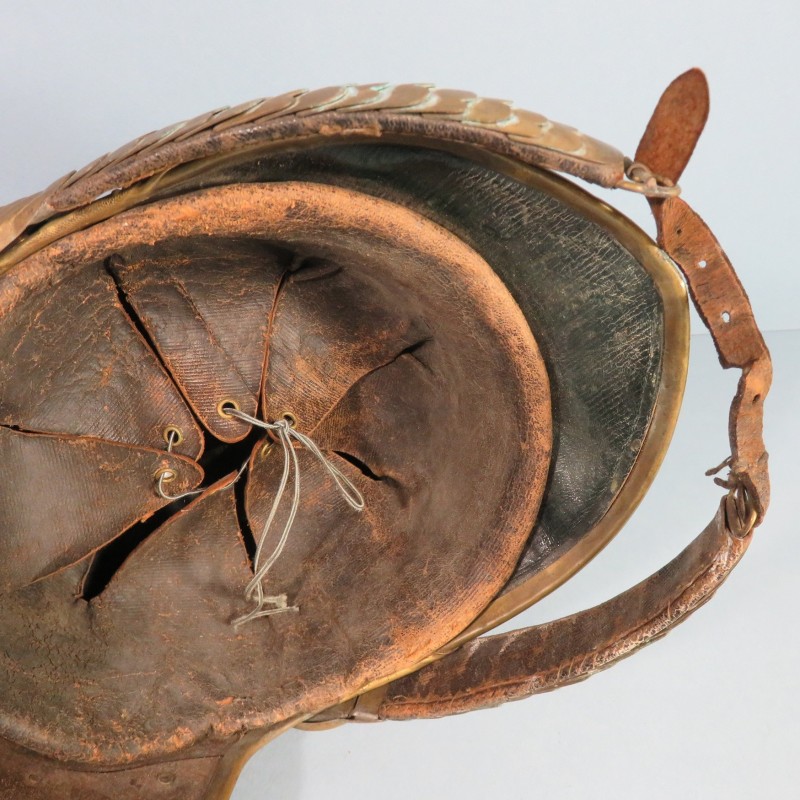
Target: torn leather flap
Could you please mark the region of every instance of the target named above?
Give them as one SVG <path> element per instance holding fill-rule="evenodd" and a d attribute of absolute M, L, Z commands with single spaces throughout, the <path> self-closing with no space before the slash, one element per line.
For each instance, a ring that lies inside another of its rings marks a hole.
<path fill-rule="evenodd" d="M 127 444 L 160 449 L 165 448 L 164 430 L 168 424 L 182 429 L 183 441 L 174 448 L 180 454 L 198 458 L 203 446 L 202 434 L 178 390 L 121 303 L 115 284 L 103 262 L 94 262 L 68 273 L 54 286 L 45 284 L 40 290 L 25 297 L 0 317 L 0 410 L 0 424 L 49 433 L 89 436 Z"/>
<path fill-rule="evenodd" d="M 137 522 L 150 516 L 167 502 L 156 494 L 154 476 L 159 470 L 172 469 L 176 477 L 171 485 L 177 492 L 191 489 L 201 483 L 203 472 L 193 461 L 174 454 L 87 438 L 24 433 L 0 427 L 0 447 L 4 455 L 0 462 L 0 591 L 5 592 L 28 584 L 83 559 Z"/>

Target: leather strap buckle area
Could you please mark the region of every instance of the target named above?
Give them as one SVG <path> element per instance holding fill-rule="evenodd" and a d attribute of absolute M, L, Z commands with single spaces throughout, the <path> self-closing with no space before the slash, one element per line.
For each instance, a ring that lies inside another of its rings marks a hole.
<path fill-rule="evenodd" d="M 749 535 L 755 526 L 758 519 L 758 512 L 753 501 L 744 484 L 737 481 L 730 489 L 724 500 L 726 526 L 733 537 L 739 539 L 744 539 Z"/>
<path fill-rule="evenodd" d="M 679 196 L 681 192 L 680 186 L 667 177 L 655 173 L 642 163 L 625 159 L 625 179 L 619 182 L 616 188 L 627 190 L 642 194 L 649 198 L 660 199 Z"/>

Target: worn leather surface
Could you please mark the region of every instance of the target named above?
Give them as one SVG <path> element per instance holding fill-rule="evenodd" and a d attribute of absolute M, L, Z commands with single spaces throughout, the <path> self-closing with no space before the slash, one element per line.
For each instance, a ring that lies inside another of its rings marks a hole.
<path fill-rule="evenodd" d="M 444 659 L 392 684 L 378 700 L 377 718 L 404 719 L 444 715 L 483 708 L 567 685 L 586 678 L 664 635 L 712 596 L 745 552 L 752 538 L 752 526 L 761 522 L 769 500 L 768 459 L 762 437 L 763 403 L 771 381 L 771 360 L 745 294 L 729 260 L 700 218 L 682 199 L 669 199 L 656 215 L 663 244 L 684 271 L 696 306 L 714 339 L 723 367 L 739 367 L 743 372 L 731 407 L 729 430 L 732 451 L 727 478 L 721 482 L 730 490 L 707 529 L 669 565 L 640 584 L 600 606 L 550 623 L 473 641 Z"/>
<path fill-rule="evenodd" d="M 194 461 L 159 450 L 137 448 L 86 437 L 45 435 L 24 433 L 0 427 L 0 445 L 3 455 L 0 465 L 0 483 L 3 487 L 0 508 L 0 594 L 22 587 L 83 559 L 137 522 L 150 516 L 167 502 L 155 494 L 153 476 L 160 469 L 172 469 L 177 476 L 170 486 L 175 493 L 193 489 L 202 481 L 203 471 Z"/>
<path fill-rule="evenodd" d="M 771 362 L 764 340 L 757 326 L 745 291 L 728 257 L 702 218 L 681 198 L 649 201 L 657 226 L 659 243 L 677 263 L 685 275 L 696 308 L 711 333 L 723 368 L 740 368 L 742 373 L 729 417 L 729 435 L 731 446 L 728 483 L 731 488 L 743 487 L 756 512 L 756 524 L 761 521 L 769 502 L 768 458 L 762 435 L 764 401 L 772 380 Z M 636 158 L 644 161 L 675 182 L 679 179 L 706 121 L 709 102 L 707 81 L 700 70 L 692 69 L 677 77 L 661 96 L 637 150 Z"/>
<path fill-rule="evenodd" d="M 58 798 L 62 800 L 159 800 L 204 800 L 221 763 L 220 757 L 213 757 L 182 760 L 166 765 L 149 765 L 111 772 L 76 772 L 56 762 L 47 760 L 38 755 L 14 747 L 0 738 L 0 797 L 16 800 L 41 800 L 45 798 Z"/>
<path fill-rule="evenodd" d="M 162 196 L 227 182 L 298 179 L 342 185 L 390 199 L 419 211 L 470 243 L 503 278 L 540 338 L 557 396 L 553 469 L 543 513 L 510 589 L 561 556 L 603 517 L 629 473 L 651 419 L 661 371 L 663 321 L 658 296 L 648 276 L 615 239 L 553 199 L 491 169 L 446 153 L 397 146 L 325 146 L 325 139 L 310 154 L 292 153 L 294 125 L 308 131 L 313 122 L 327 138 L 346 129 L 355 134 L 359 105 L 368 95 L 345 95 L 336 87 L 306 96 L 299 92 L 244 108 L 206 115 L 160 137 L 153 135 L 87 167 L 66 182 L 70 192 L 113 175 L 120 185 L 138 170 L 175 163 L 179 153 L 193 157 L 282 141 L 284 151 L 275 156 L 255 152 L 243 167 L 220 168 L 172 185 Z M 488 120 L 489 107 L 463 93 L 442 94 L 428 116 L 412 117 L 394 112 L 405 106 L 418 107 L 436 94 L 423 87 L 401 87 L 393 94 L 375 90 L 368 111 L 391 107 L 391 126 L 381 129 L 383 137 L 434 122 L 444 130 L 430 128 L 428 143 L 461 137 L 490 150 L 507 153 L 529 163 L 556 164 L 496 145 L 478 119 Z M 310 110 L 323 101 L 347 104 L 347 128 Z M 516 112 L 521 129 L 503 124 L 510 143 L 543 121 L 533 114 Z M 553 132 L 562 141 L 549 152 L 569 149 L 567 132 Z M 470 129 L 457 132 L 456 119 L 467 113 Z M 214 128 L 206 145 L 198 145 L 205 125 Z"/>
<path fill-rule="evenodd" d="M 344 270 L 333 260 L 307 259 L 287 274 L 272 321 L 264 395 L 269 416 L 275 418 L 289 409 L 307 430 L 314 430 L 335 404 L 369 372 L 386 367 L 408 350 L 415 352 L 433 339 L 432 330 L 421 313 L 422 307 L 417 297 L 367 270 Z M 341 309 L 353 309 L 348 314 L 341 313 Z M 362 419 L 357 412 L 353 418 Z"/>
<path fill-rule="evenodd" d="M 160 449 L 164 446 L 163 430 L 165 421 L 182 429 L 185 438 L 175 451 L 195 458 L 203 451 L 203 435 L 177 389 L 119 301 L 117 291 L 102 259 L 77 272 L 68 269 L 38 281 L 38 286 L 15 302 L 18 293 L 7 292 L 0 300 L 0 424 L 33 431 L 74 434 Z"/>
<path fill-rule="evenodd" d="M 406 719 L 436 717 L 494 706 L 565 686 L 587 678 L 661 636 L 707 600 L 746 550 L 749 541 L 731 538 L 726 525 L 722 506 L 705 531 L 676 559 L 645 581 L 600 606 L 551 622 L 498 635 L 478 638 L 443 659 L 389 685 L 377 711 L 378 719 Z"/>
<path fill-rule="evenodd" d="M 507 290 L 480 256 L 445 230 L 402 207 L 338 188 L 288 183 L 219 188 L 136 209 L 40 252 L 0 281 L 9 320 L 26 296 L 20 287 L 46 286 L 68 264 L 64 286 L 109 269 L 119 283 L 113 297 L 152 338 L 165 334 L 173 353 L 196 331 L 224 344 L 230 319 L 214 316 L 224 301 L 234 310 L 247 292 L 220 293 L 228 283 L 265 287 L 252 302 L 271 297 L 266 315 L 241 352 L 224 345 L 228 359 L 215 362 L 258 388 L 264 363 L 262 406 L 296 411 L 298 429 L 310 434 L 366 496 L 363 515 L 349 508 L 316 458 L 299 449 L 302 481 L 300 508 L 285 550 L 266 580 L 266 592 L 285 592 L 298 610 L 235 628 L 229 623 L 248 609 L 243 590 L 253 573 L 249 558 L 277 486 L 283 459 L 279 448 L 264 452 L 267 439 L 244 430 L 253 470 L 235 486 L 227 473 L 190 503 L 167 506 L 150 530 L 90 598 L 82 591 L 96 537 L 93 529 L 78 537 L 86 557 L 29 585 L 6 592 L 1 616 L 0 737 L 20 749 L 56 760 L 71 778 L 59 774 L 53 785 L 80 787 L 85 771 L 138 769 L 149 764 L 219 756 L 247 730 L 266 731 L 334 704 L 367 684 L 406 668 L 464 628 L 508 580 L 534 521 L 548 473 L 551 430 L 549 379 L 530 328 Z M 96 447 L 105 455 L 73 465 L 57 454 L 30 465 L 51 481 L 53 505 L 41 508 L 27 495 L 10 521 L 18 529 L 45 511 L 62 531 L 75 507 L 61 497 L 72 492 L 100 517 L 97 536 L 111 537 L 107 504 L 122 515 L 126 504 L 105 495 L 141 488 L 142 504 L 155 502 L 153 458 L 166 459 L 166 442 L 158 453 L 76 436 L 77 448 Z M 102 465 L 120 448 L 150 462 L 120 464 L 116 483 L 105 485 Z M 179 380 L 188 363 L 168 354 L 159 347 L 171 376 L 190 396 L 191 381 Z M 172 313 L 158 306 L 162 286 L 170 303 L 179 283 L 184 294 Z M 0 765 L 0 786 L 9 785 L 23 760 Z M 13 466 L 0 505 L 9 505 L 17 490 Z M 7 431 L 37 445 L 64 438 Z M 170 466 L 187 482 L 186 464 L 174 456 Z M 211 475 L 228 462 L 203 457 Z M 261 316 L 246 303 L 239 322 Z M 77 517 L 83 531 L 97 522 L 85 515 Z M 36 560 L 30 541 L 24 564 Z M 173 325 L 185 325 L 186 337 L 175 335 Z M 73 484 L 57 483 L 66 469 Z M 274 533 L 288 512 L 283 505 Z M 199 270 L 189 270 L 196 251 Z"/>
<path fill-rule="evenodd" d="M 279 153 L 205 171 L 172 190 L 178 191 L 233 182 L 297 179 L 342 186 L 400 203 L 438 222 L 480 253 L 506 284 L 525 315 L 546 358 L 554 398 L 553 411 L 554 440 L 551 472 L 539 518 L 506 592 L 560 557 L 577 543 L 605 515 L 634 464 L 651 421 L 663 370 L 664 311 L 651 276 L 611 234 L 552 196 L 465 157 L 423 149 L 374 145 L 329 146 Z"/>

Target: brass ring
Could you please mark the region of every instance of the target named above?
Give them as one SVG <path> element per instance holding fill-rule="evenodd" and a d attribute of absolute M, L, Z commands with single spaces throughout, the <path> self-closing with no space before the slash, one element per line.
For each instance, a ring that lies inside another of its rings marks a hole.
<path fill-rule="evenodd" d="M 725 498 L 725 515 L 726 525 L 731 535 L 738 539 L 744 538 L 753 530 L 758 518 L 758 513 L 746 489 L 742 484 L 738 484 L 728 492 Z"/>
<path fill-rule="evenodd" d="M 177 474 L 174 469 L 165 466 L 158 469 L 154 476 L 155 480 L 164 483 L 169 483 L 173 481 L 177 478 Z"/>
<path fill-rule="evenodd" d="M 279 419 L 285 419 L 289 423 L 290 427 L 295 428 L 297 424 L 297 419 L 295 415 L 290 411 L 287 410 L 280 413 Z"/>
<path fill-rule="evenodd" d="M 223 399 L 217 404 L 216 408 L 218 415 L 226 419 L 235 419 L 228 413 L 227 409 L 230 409 L 240 411 L 240 407 L 237 401 L 230 399 Z"/>
<path fill-rule="evenodd" d="M 184 438 L 181 429 L 173 425 L 168 425 L 163 432 L 163 438 L 168 445 L 177 445 L 183 442 Z"/>
<path fill-rule="evenodd" d="M 267 457 L 271 453 L 274 448 L 274 444 L 268 437 L 259 451 L 259 457 L 263 459 Z"/>

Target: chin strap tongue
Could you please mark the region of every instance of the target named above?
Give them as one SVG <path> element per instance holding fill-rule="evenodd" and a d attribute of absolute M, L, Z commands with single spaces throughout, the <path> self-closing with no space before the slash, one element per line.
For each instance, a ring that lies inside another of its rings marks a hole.
<path fill-rule="evenodd" d="M 682 74 L 672 82 L 662 95 L 653 113 L 637 149 L 634 160 L 626 162 L 625 171 L 627 180 L 619 187 L 645 194 L 650 199 L 655 215 L 659 202 L 669 197 L 677 197 L 680 192 L 677 184 L 692 154 L 707 120 L 709 108 L 709 95 L 707 81 L 701 70 L 694 68 Z"/>
<path fill-rule="evenodd" d="M 652 115 L 636 151 L 634 162 L 645 165 L 653 173 L 661 176 L 673 183 L 678 182 L 693 152 L 706 123 L 709 111 L 709 94 L 707 81 L 702 71 L 694 67 L 678 77 L 664 91 Z"/>

